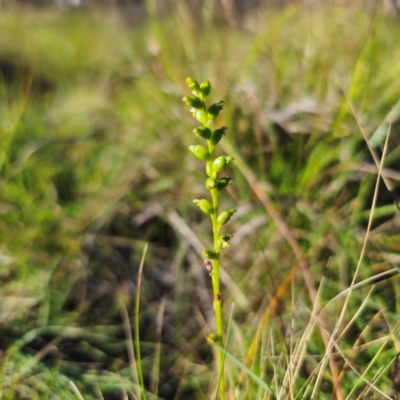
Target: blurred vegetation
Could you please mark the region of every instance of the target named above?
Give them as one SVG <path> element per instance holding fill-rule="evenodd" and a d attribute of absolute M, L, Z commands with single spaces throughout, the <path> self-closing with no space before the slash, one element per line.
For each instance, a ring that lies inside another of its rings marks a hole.
<path fill-rule="evenodd" d="M 8 7 L 0 12 L 0 302 L 1 397 L 5 399 L 77 399 L 69 383 L 73 381 L 85 399 L 135 398 L 137 383 L 130 359 L 125 310 L 133 325 L 137 272 L 144 245 L 149 242 L 142 283 L 140 322 L 142 361 L 149 398 L 211 398 L 216 384 L 211 350 L 205 339 L 212 324 L 211 286 L 201 258 L 202 244 L 210 244 L 208 223 L 191 201 L 205 195 L 203 170 L 187 149 L 193 142 L 193 121 L 180 99 L 186 94 L 185 77 L 213 82 L 212 99 L 228 101 L 219 122 L 229 127 L 223 146 L 236 152 L 232 175 L 235 179 L 226 206 L 239 208 L 228 228 L 236 233 L 223 268 L 226 318 L 235 303 L 228 350 L 284 398 L 309 398 L 326 349 L 319 329 L 311 329 L 304 340 L 314 308 L 327 306 L 323 328 L 331 335 L 345 301 L 343 295 L 329 302 L 350 286 L 361 253 L 377 178 L 377 169 L 356 119 L 360 121 L 379 160 L 390 123 L 391 133 L 371 231 L 357 281 L 361 283 L 350 298 L 340 333 L 356 314 L 334 349 L 334 362 L 342 374 L 337 388 L 329 365 L 323 376 L 319 400 L 345 395 L 380 399 L 400 392 L 398 323 L 400 283 L 397 273 L 400 260 L 399 225 L 396 191 L 399 180 L 400 133 L 399 129 L 400 57 L 398 20 L 360 0 L 347 7 L 320 1 L 310 5 L 296 4 L 280 10 L 259 8 L 247 13 L 235 28 L 217 17 L 206 1 L 194 15 L 179 1 L 160 20 L 151 2 L 147 2 L 148 18 L 133 28 L 119 12 L 82 9 L 69 11 Z M 240 374 L 239 365 L 227 360 L 233 399 L 268 399 L 262 387 Z M 271 204 L 303 252 L 319 300 L 313 301 L 294 253 L 266 204 Z M 306 345 L 296 380 L 286 387 L 282 384 L 293 351 L 298 343 Z M 257 337 L 254 355 L 248 352 Z M 366 381 L 356 382 L 362 373 Z"/>

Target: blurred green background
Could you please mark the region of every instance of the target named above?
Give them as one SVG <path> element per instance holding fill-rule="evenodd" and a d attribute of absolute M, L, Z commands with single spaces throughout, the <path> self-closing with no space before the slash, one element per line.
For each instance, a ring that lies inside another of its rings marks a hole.
<path fill-rule="evenodd" d="M 69 381 L 73 382 L 85 399 L 135 399 L 137 388 L 127 332 L 135 319 L 134 309 L 139 262 L 148 242 L 141 289 L 140 334 L 143 370 L 148 398 L 179 399 L 211 399 L 216 384 L 212 350 L 205 339 L 214 323 L 210 285 L 200 251 L 211 242 L 209 222 L 191 202 L 207 195 L 203 167 L 186 148 L 200 141 L 190 132 L 197 126 L 181 99 L 190 93 L 184 82 L 187 76 L 213 83 L 211 99 L 227 103 L 216 124 L 229 126 L 223 146 L 237 161 L 227 173 L 236 180 L 222 199 L 223 206 L 239 208 L 226 230 L 235 233 L 231 248 L 224 253 L 222 277 L 227 321 L 235 303 L 227 349 L 243 362 L 260 325 L 261 338 L 248 366 L 278 393 L 292 348 L 304 333 L 315 303 L 298 266 L 298 258 L 275 222 L 279 219 L 297 242 L 305 258 L 321 308 L 349 287 L 361 253 L 377 179 L 377 168 L 356 119 L 358 119 L 379 162 L 390 123 L 391 133 L 369 238 L 357 281 L 362 283 L 352 295 L 342 328 L 357 316 L 340 339 L 343 355 L 336 351 L 338 369 L 343 372 L 339 390 L 345 397 L 354 389 L 354 398 L 391 398 L 400 392 L 400 368 L 395 358 L 400 350 L 398 331 L 400 283 L 397 274 L 400 259 L 399 224 L 396 191 L 400 177 L 400 45 L 400 21 L 393 3 L 366 1 L 263 2 L 205 1 L 146 2 L 59 4 L 0 1 L 0 378 L 1 399 L 78 399 Z M 325 347 L 317 328 L 308 337 L 306 355 L 292 389 L 293 396 L 284 393 L 280 398 L 308 398 Z M 239 379 L 240 367 L 230 364 L 231 399 L 268 399 L 252 379 Z M 345 300 L 343 295 L 328 305 L 324 329 L 331 333 Z M 331 398 L 335 383 L 328 368 L 321 384 L 320 399 Z M 363 383 L 355 384 L 362 373 L 375 389 Z M 279 293 L 278 307 L 270 308 Z"/>

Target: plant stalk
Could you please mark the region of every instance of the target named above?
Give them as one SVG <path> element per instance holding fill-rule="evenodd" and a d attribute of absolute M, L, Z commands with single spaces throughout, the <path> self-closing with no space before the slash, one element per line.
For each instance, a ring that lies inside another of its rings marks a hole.
<path fill-rule="evenodd" d="M 210 191 L 212 199 L 213 211 L 211 215 L 214 244 L 214 249 L 216 252 L 216 258 L 212 260 L 213 269 L 210 275 L 211 275 L 213 291 L 213 305 L 214 307 L 217 341 L 220 347 L 217 351 L 218 369 L 220 374 L 219 387 L 220 400 L 225 400 L 225 387 L 224 362 L 224 353 L 222 349 L 224 348 L 223 339 L 222 299 L 220 288 L 220 251 L 217 247 L 217 241 L 219 240 L 220 230 L 220 226 L 217 220 L 218 215 L 219 193 L 217 189 L 211 189 Z M 211 141 L 207 141 L 211 159 L 214 157 L 214 147 Z"/>

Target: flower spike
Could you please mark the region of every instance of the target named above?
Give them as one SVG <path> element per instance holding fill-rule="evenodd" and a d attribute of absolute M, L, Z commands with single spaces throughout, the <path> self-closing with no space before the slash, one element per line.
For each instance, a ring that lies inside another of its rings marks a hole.
<path fill-rule="evenodd" d="M 210 215 L 212 224 L 213 236 L 213 248 L 208 248 L 204 250 L 206 268 L 212 280 L 213 293 L 216 328 L 216 333 L 211 334 L 209 338 L 223 348 L 222 296 L 220 292 L 220 251 L 229 247 L 232 235 L 220 235 L 220 230 L 237 210 L 233 208 L 218 213 L 219 193 L 232 182 L 232 178 L 222 177 L 218 179 L 218 173 L 234 159 L 231 155 L 215 157 L 215 148 L 222 139 L 227 129 L 225 126 L 211 130 L 211 125 L 223 108 L 226 102 L 222 101 L 213 104 L 207 108 L 205 101 L 211 90 L 211 85 L 209 81 L 205 81 L 200 84 L 192 78 L 187 78 L 186 83 L 192 91 L 193 96 L 184 96 L 183 101 L 190 106 L 193 116 L 203 125 L 193 130 L 194 134 L 207 142 L 207 147 L 198 144 L 189 146 L 189 150 L 198 158 L 206 162 L 206 173 L 208 177 L 205 183 L 206 188 L 210 191 L 211 201 L 204 199 L 195 199 L 194 203 L 205 213 Z M 218 349 L 218 370 L 222 372 L 219 387 L 219 400 L 225 400 L 225 380 L 223 371 L 224 352 Z"/>

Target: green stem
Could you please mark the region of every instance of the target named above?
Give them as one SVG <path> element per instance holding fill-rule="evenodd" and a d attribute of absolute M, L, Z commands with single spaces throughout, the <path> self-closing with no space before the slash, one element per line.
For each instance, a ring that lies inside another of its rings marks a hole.
<path fill-rule="evenodd" d="M 219 191 L 216 189 L 211 189 L 210 191 L 212 199 L 213 211 L 211 215 L 214 244 L 214 249 L 218 256 L 212 260 L 213 269 L 211 273 L 213 292 L 213 300 L 215 316 L 216 326 L 217 342 L 220 347 L 217 351 L 218 363 L 218 368 L 221 377 L 219 383 L 220 400 L 225 400 L 225 391 L 224 360 L 223 343 L 223 331 L 222 308 L 222 297 L 220 289 L 220 252 L 217 248 L 217 242 L 219 239 L 220 231 L 220 227 L 217 219 L 218 215 L 219 197 Z M 211 161 L 214 157 L 214 146 L 211 141 L 207 141 L 209 150 L 211 157 Z M 216 174 L 211 178 L 216 179 Z"/>
<path fill-rule="evenodd" d="M 220 399 L 223 400 L 225 399 L 225 389 L 224 368 L 223 363 L 224 359 L 223 344 L 223 332 L 222 309 L 222 297 L 220 292 L 219 263 L 219 253 L 217 258 L 213 260 L 213 270 L 211 275 L 212 279 L 213 292 L 214 298 L 214 308 L 216 324 L 217 342 L 221 347 L 217 349 L 218 359 L 218 370 L 220 371 L 221 377 L 219 384 Z"/>

